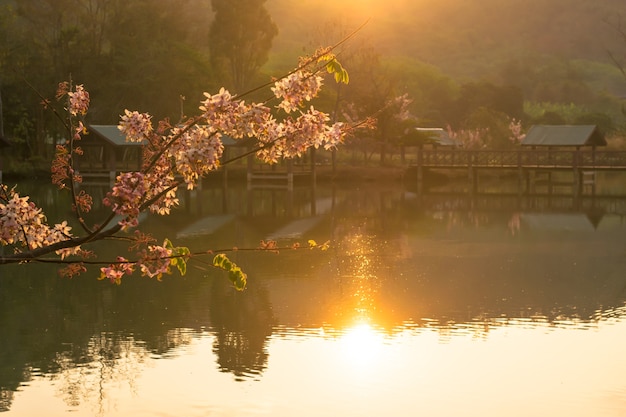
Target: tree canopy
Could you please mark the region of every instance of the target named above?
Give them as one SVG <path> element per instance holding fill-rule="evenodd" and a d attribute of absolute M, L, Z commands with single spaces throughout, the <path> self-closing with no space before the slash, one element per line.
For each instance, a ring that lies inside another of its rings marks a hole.
<path fill-rule="evenodd" d="M 220 78 L 223 83 L 237 92 L 242 92 L 253 84 L 258 71 L 267 61 L 274 37 L 278 34 L 278 29 L 264 5 L 266 0 L 210 0 L 215 16 L 210 29 L 210 43 L 211 61 Z"/>

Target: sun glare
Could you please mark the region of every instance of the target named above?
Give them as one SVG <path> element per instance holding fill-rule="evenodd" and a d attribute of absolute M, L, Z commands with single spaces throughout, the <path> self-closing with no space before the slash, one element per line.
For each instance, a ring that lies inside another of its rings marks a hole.
<path fill-rule="evenodd" d="M 370 368 L 380 361 L 380 356 L 384 343 L 384 336 L 378 332 L 367 323 L 360 323 L 346 330 L 339 340 L 341 347 L 347 362 L 360 369 L 365 369 Z"/>

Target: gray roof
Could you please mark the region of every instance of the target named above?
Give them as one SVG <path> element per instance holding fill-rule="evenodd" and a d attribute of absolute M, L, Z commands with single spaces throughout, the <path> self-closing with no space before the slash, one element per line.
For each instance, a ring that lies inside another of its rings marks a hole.
<path fill-rule="evenodd" d="M 447 131 L 442 128 L 416 128 L 417 132 L 433 140 L 433 144 L 444 146 L 458 146 L 459 144 L 454 139 L 450 138 Z"/>
<path fill-rule="evenodd" d="M 122 134 L 117 125 L 89 125 L 88 129 L 98 137 L 110 143 L 115 146 L 137 146 L 146 144 L 146 142 L 127 142 L 125 136 Z M 222 142 L 226 147 L 231 146 L 240 146 L 245 145 L 248 143 L 247 139 L 236 140 L 229 136 L 223 135 L 221 138 Z"/>
<path fill-rule="evenodd" d="M 581 146 L 606 146 L 607 143 L 604 137 L 599 131 L 595 125 L 533 125 L 529 130 L 520 144 L 524 146 L 560 146 L 564 147 Z"/>
<path fill-rule="evenodd" d="M 88 129 L 98 137 L 110 143 L 115 146 L 141 146 L 146 142 L 127 142 L 125 137 L 118 128 L 118 125 L 89 125 Z"/>

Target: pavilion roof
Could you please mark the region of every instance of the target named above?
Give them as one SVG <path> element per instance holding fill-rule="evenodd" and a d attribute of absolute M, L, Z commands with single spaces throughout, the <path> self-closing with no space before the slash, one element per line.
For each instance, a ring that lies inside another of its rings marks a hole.
<path fill-rule="evenodd" d="M 607 146 L 606 139 L 599 131 L 596 125 L 532 125 L 521 143 L 522 146 L 542 146 L 565 147 L 596 146 Z"/>

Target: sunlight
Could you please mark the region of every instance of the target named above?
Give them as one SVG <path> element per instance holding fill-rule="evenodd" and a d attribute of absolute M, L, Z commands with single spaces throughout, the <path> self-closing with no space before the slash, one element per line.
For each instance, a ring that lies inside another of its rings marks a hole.
<path fill-rule="evenodd" d="M 345 356 L 346 362 L 351 364 L 356 368 L 362 370 L 373 368 L 375 364 L 380 363 L 380 356 L 384 343 L 384 336 L 375 329 L 369 324 L 362 322 L 346 330 L 339 340 L 341 349 Z"/>

